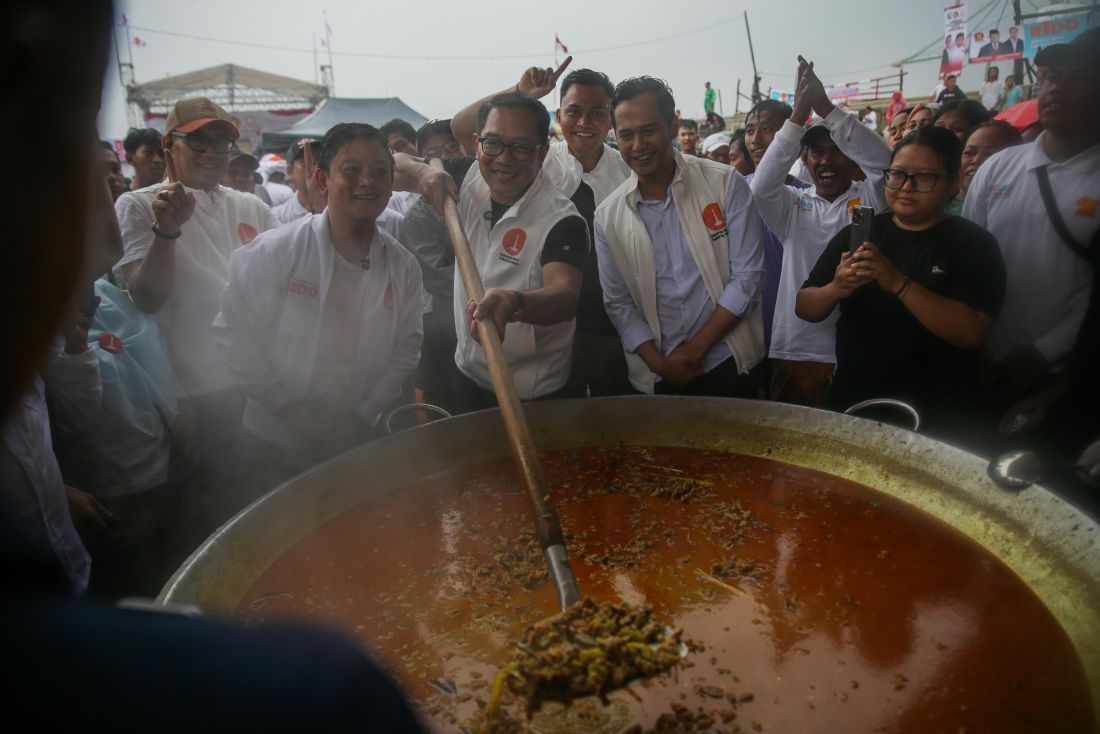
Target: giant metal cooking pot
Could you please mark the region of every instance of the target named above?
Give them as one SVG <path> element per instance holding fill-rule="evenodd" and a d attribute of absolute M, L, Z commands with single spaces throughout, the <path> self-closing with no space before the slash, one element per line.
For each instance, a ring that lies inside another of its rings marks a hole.
<path fill-rule="evenodd" d="M 972 454 L 902 429 L 853 417 L 781 404 L 728 399 L 638 396 L 536 403 L 525 406 L 539 450 L 627 443 L 715 449 L 761 456 L 831 473 L 887 492 L 954 526 L 998 557 L 1032 588 L 1067 632 L 1086 670 L 1095 711 L 1100 705 L 1100 526 L 1080 511 L 1039 486 L 1012 495 L 997 488 L 985 475 L 986 462 Z M 492 410 L 428 424 L 355 449 L 275 489 L 243 511 L 209 538 L 170 579 L 157 600 L 163 603 L 191 604 L 211 614 L 232 615 L 245 595 L 269 564 L 320 524 L 371 497 L 439 472 L 507 457 L 508 444 L 498 411 Z"/>

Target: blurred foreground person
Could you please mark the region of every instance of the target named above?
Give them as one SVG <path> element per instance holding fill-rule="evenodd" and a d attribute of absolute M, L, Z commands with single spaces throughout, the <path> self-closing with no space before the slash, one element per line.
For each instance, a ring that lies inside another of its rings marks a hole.
<path fill-rule="evenodd" d="M 237 729 L 422 731 L 399 692 L 351 642 L 336 634 L 291 624 L 251 629 L 172 614 L 117 610 L 74 600 L 55 557 L 12 513 L 0 491 L 0 556 L 5 582 L 0 589 L 0 644 L 8 670 L 18 672 L 8 684 L 7 711 L 14 721 L 30 721 L 49 730 L 191 732 L 210 728 Z M 92 141 L 107 51 L 112 9 L 108 2 L 42 2 L 9 8 L 2 30 L 5 78 L 20 80 L 9 89 L 8 102 L 17 108 L 38 110 L 41 116 L 8 115 L 1 125 L 8 140 L 28 140 L 46 133 L 57 156 L 47 175 L 29 146 L 13 146 L 12 161 L 27 177 L 4 187 L 9 201 L 25 215 L 11 222 L 7 235 L 26 247 L 10 248 L 11 265 L 21 274 L 0 293 L 0 305 L 11 318 L 7 334 L 22 347 L 7 354 L 0 368 L 0 420 L 7 420 L 31 384 L 72 297 L 87 255 L 85 223 L 96 233 L 92 204 L 102 182 Z M 52 196 L 40 196 L 47 186 Z"/>
<path fill-rule="evenodd" d="M 112 146 L 106 142 L 102 142 L 103 150 L 103 155 L 106 171 L 106 179 L 112 202 L 127 191 L 126 185 L 122 173 L 121 165 L 117 154 Z"/>

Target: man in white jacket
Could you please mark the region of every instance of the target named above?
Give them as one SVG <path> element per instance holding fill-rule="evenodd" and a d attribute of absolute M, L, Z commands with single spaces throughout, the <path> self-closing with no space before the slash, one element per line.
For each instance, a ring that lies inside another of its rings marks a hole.
<path fill-rule="evenodd" d="M 837 108 L 829 100 L 822 85 L 809 65 L 803 62 L 799 72 L 804 72 L 792 116 L 784 121 L 760 161 L 751 183 L 753 198 L 764 221 L 784 245 L 772 327 L 770 353 L 772 361 L 770 393 L 772 399 L 792 403 L 821 406 L 836 363 L 835 331 L 836 313 L 820 323 L 805 322 L 794 313 L 796 296 L 830 239 L 850 222 L 850 211 L 857 206 L 871 206 L 877 214 L 886 210 L 883 170 L 889 165 L 891 149 L 879 135 L 859 122 L 857 116 Z M 807 189 L 787 184 L 789 169 L 800 158 L 806 165 L 814 186 Z M 802 125 L 812 109 L 825 123 L 806 130 Z M 865 180 L 853 180 L 858 168 L 862 169 Z"/>
<path fill-rule="evenodd" d="M 400 185 L 437 201 L 441 182 L 459 186 L 458 210 L 486 291 L 480 303 L 468 297 L 458 272 L 455 278 L 454 312 L 458 343 L 454 361 L 462 374 L 454 389 L 454 402 L 460 411 L 496 406 L 486 355 L 475 338 L 474 322 L 484 319 L 496 324 L 521 400 L 545 399 L 562 396 L 571 368 L 576 311 L 589 244 L 589 229 L 575 204 L 553 185 L 541 170 L 547 147 L 549 116 L 544 106 L 530 96 L 514 92 L 494 96 L 478 109 L 476 131 L 471 137 L 469 148 L 476 151 L 476 158 L 444 160 L 445 175 L 407 156 L 398 156 Z"/>
<path fill-rule="evenodd" d="M 420 269 L 414 257 L 375 223 L 386 207 L 392 188 L 394 163 L 382 134 L 370 125 L 345 123 L 334 126 L 322 140 L 316 176 L 329 204 L 321 214 L 307 216 L 261 236 L 251 246 L 235 251 L 214 332 L 229 374 L 247 397 L 243 423 L 252 441 L 257 471 L 264 470 L 269 485 L 368 438 L 385 408 L 399 396 L 405 377 L 418 365 L 422 335 L 423 296 Z"/>
<path fill-rule="evenodd" d="M 627 351 L 632 385 L 641 392 L 752 397 L 756 391 L 749 372 L 764 356 L 762 319 L 759 306 L 764 277 L 762 226 L 746 181 L 731 166 L 677 153 L 672 146 L 675 129 L 675 104 L 669 88 L 661 81 L 646 76 L 620 82 L 614 93 L 613 120 L 621 152 L 633 174 L 597 208 L 595 235 L 605 305 Z"/>

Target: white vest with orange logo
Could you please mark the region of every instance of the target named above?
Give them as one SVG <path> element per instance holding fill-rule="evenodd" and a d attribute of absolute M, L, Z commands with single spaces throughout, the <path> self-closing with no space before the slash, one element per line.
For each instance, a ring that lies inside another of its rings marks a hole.
<path fill-rule="evenodd" d="M 486 214 L 491 211 L 490 191 L 476 163 L 469 170 L 462 184 L 458 207 L 484 287 L 526 291 L 543 287 L 541 256 L 545 241 L 552 227 L 567 217 L 581 215 L 570 200 L 556 189 L 541 170 L 529 189 L 501 218 L 491 229 Z M 575 318 L 565 322 L 545 326 L 514 322 L 507 325 L 503 346 L 520 398 L 526 400 L 544 396 L 563 387 L 570 375 Z M 454 312 L 458 342 L 454 359 L 460 370 L 483 389 L 492 391 L 492 384 L 484 350 L 470 336 L 465 314 L 468 297 L 456 267 L 454 294 Z"/>
<path fill-rule="evenodd" d="M 722 206 L 732 176 L 738 175 L 733 168 L 692 156 L 685 157 L 676 151 L 676 161 L 683 174 L 671 186 L 670 193 L 694 261 L 699 269 L 708 295 L 716 304 L 730 277 L 728 232 Z M 642 312 L 660 347 L 661 334 L 657 307 L 656 284 L 652 242 L 642 220 L 637 213 L 638 181 L 635 173 L 597 208 L 595 217 L 606 236 L 611 251 L 636 305 Z M 764 358 L 763 323 L 758 304 L 725 338 L 740 373 L 746 373 Z M 653 393 L 655 377 L 639 356 L 627 352 L 627 358 L 631 383 L 638 391 Z"/>

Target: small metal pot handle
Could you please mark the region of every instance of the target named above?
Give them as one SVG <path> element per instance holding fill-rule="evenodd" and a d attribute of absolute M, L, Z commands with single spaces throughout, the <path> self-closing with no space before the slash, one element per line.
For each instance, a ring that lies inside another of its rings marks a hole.
<path fill-rule="evenodd" d="M 413 410 L 421 409 L 436 413 L 440 418 L 450 418 L 453 416 L 448 411 L 441 407 L 425 403 L 410 403 L 399 406 L 390 412 L 386 417 L 384 422 L 384 426 L 386 434 L 392 434 L 393 432 L 391 423 L 393 418 L 398 415 Z"/>
<path fill-rule="evenodd" d="M 844 411 L 844 414 L 851 415 L 865 408 L 880 405 L 890 406 L 898 408 L 907 413 L 913 421 L 912 429 L 914 432 L 918 431 L 921 425 L 921 417 L 917 410 L 911 405 L 907 403 L 896 399 L 884 398 L 878 398 L 861 401 L 851 406 Z"/>

